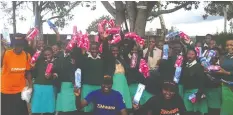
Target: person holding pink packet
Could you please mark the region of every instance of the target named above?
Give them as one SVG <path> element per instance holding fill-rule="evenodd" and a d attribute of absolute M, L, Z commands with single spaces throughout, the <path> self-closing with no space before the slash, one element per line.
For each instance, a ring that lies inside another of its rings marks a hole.
<path fill-rule="evenodd" d="M 34 28 L 27 36 L 26 38 L 29 40 L 32 40 L 38 35 L 39 31 L 37 28 Z"/>
<path fill-rule="evenodd" d="M 39 58 L 33 69 L 35 73 L 33 77 L 35 78 L 34 84 L 33 87 L 33 92 L 31 100 L 31 110 L 32 114 L 53 114 L 55 111 L 55 99 L 54 88 L 53 84 L 55 79 L 58 77 L 57 73 L 54 73 L 56 60 L 55 59 L 54 61 L 52 48 L 48 47 L 47 47 L 41 52 L 43 57 L 44 58 Z"/>
<path fill-rule="evenodd" d="M 148 79 L 149 78 L 145 78 L 142 73 L 139 72 L 140 60 L 143 59 L 142 51 L 140 51 L 138 45 L 137 47 L 136 42 L 134 42 L 133 47 L 128 54 L 124 56 L 124 61 L 125 59 L 126 65 L 127 65 L 125 70 L 126 72 L 127 79 L 129 86 L 130 94 L 132 98 L 135 96 L 137 89 L 139 83 L 146 85 L 146 79 Z M 154 95 L 146 90 L 148 89 L 145 89 L 142 95 L 140 100 L 140 104 L 144 104 Z M 135 53 L 137 56 L 136 64 L 135 68 L 132 68 L 130 67 L 131 63 L 131 58 L 132 58 Z"/>
<path fill-rule="evenodd" d="M 220 58 L 219 50 L 220 49 L 216 48 L 211 49 L 213 50 L 217 53 L 216 54 L 214 58 L 213 56 L 210 62 L 211 64 L 205 72 L 206 76 L 205 89 L 206 98 L 208 106 L 208 115 L 220 115 L 221 107 L 222 100 L 221 79 L 220 75 L 215 72 L 218 72 L 221 68 L 219 64 Z"/>
<path fill-rule="evenodd" d="M 30 62 L 33 66 L 35 64 L 39 57 L 41 53 L 41 51 L 37 51 L 33 56 L 31 59 L 31 62 Z"/>

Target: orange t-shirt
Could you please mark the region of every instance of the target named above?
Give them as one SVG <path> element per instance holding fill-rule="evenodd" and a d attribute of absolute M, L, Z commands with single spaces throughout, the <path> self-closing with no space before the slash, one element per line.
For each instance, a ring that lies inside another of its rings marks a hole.
<path fill-rule="evenodd" d="M 24 51 L 19 55 L 16 54 L 12 51 L 14 50 L 7 50 L 4 55 L 3 60 L 2 72 L 1 79 L 1 93 L 8 94 L 13 94 L 20 93 L 26 85 L 26 81 L 25 72 L 26 70 L 30 70 L 30 63 L 29 63 L 31 59 L 30 54 L 26 54 Z M 28 55 L 28 59 L 27 57 L 26 55 Z"/>

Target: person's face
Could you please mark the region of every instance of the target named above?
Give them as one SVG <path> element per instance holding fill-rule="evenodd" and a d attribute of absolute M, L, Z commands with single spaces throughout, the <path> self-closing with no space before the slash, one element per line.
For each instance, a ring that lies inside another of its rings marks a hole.
<path fill-rule="evenodd" d="M 180 52 L 181 54 L 182 48 L 180 44 L 174 44 L 175 45 L 172 45 L 173 51 L 177 56 Z"/>
<path fill-rule="evenodd" d="M 205 37 L 205 43 L 207 43 L 208 44 L 212 38 L 210 37 L 212 36 L 208 35 Z"/>
<path fill-rule="evenodd" d="M 149 38 L 149 47 L 154 48 L 156 44 L 156 43 L 155 39 L 151 38 L 150 40 Z"/>
<path fill-rule="evenodd" d="M 113 47 L 112 49 L 112 53 L 114 57 L 117 57 L 119 53 L 119 49 L 117 47 Z"/>
<path fill-rule="evenodd" d="M 228 40 L 226 43 L 226 49 L 228 53 L 233 54 L 233 40 Z"/>
<path fill-rule="evenodd" d="M 189 62 L 191 62 L 195 60 L 196 59 L 196 55 L 194 51 L 190 50 L 189 50 L 187 54 L 187 58 Z"/>
<path fill-rule="evenodd" d="M 98 53 L 98 49 L 97 45 L 91 45 L 90 52 L 92 56 L 92 57 L 96 58 Z"/>
<path fill-rule="evenodd" d="M 23 50 L 24 47 L 21 45 L 14 45 L 14 50 L 16 54 L 20 54 Z"/>
<path fill-rule="evenodd" d="M 39 50 L 43 50 L 45 45 L 43 40 L 39 40 L 37 44 L 37 49 Z"/>
<path fill-rule="evenodd" d="M 136 53 L 138 53 L 136 44 L 131 51 L 131 54 Z"/>
<path fill-rule="evenodd" d="M 54 56 L 55 54 L 56 56 L 61 49 L 56 45 L 53 45 L 52 48 Z"/>
<path fill-rule="evenodd" d="M 210 40 L 209 43 L 209 45 L 208 45 L 210 49 L 214 48 L 216 45 L 216 41 L 212 40 Z"/>
<path fill-rule="evenodd" d="M 52 59 L 53 54 L 52 51 L 48 50 L 47 50 L 45 51 L 44 52 L 44 57 L 47 61 L 51 61 Z"/>
<path fill-rule="evenodd" d="M 196 47 L 202 47 L 202 45 L 199 41 L 197 44 L 196 42 Z"/>
<path fill-rule="evenodd" d="M 162 89 L 162 93 L 165 99 L 168 100 L 172 99 L 172 98 L 175 94 L 175 92 L 174 92 L 169 89 Z"/>
<path fill-rule="evenodd" d="M 157 46 L 161 51 L 163 48 L 164 43 L 162 42 L 158 42 L 158 46 Z"/>
<path fill-rule="evenodd" d="M 110 92 L 112 88 L 112 84 L 102 84 L 102 86 L 101 87 L 103 92 L 106 93 Z"/>

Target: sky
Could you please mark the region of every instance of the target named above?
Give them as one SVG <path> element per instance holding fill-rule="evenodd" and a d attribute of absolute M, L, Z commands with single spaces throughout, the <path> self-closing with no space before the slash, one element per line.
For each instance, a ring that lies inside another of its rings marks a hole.
<path fill-rule="evenodd" d="M 214 16 L 208 17 L 208 19 L 207 20 L 203 20 L 202 16 L 204 13 L 204 4 L 202 1 L 198 9 L 194 9 L 190 11 L 186 11 L 183 9 L 177 11 L 169 14 L 165 14 L 164 17 L 165 23 L 167 28 L 170 29 L 172 25 L 173 26 L 177 28 L 178 30 L 182 31 L 191 36 L 193 36 L 200 35 L 198 36 L 209 34 L 207 33 L 213 34 L 217 32 L 222 32 L 223 30 L 224 21 L 223 17 L 218 16 Z M 93 11 L 89 9 L 91 8 L 81 7 L 77 7 L 71 12 L 76 15 L 74 15 L 74 19 L 71 21 L 69 21 L 69 25 L 68 25 L 63 29 L 59 29 L 60 33 L 63 34 L 71 34 L 72 32 L 72 27 L 77 24 L 78 29 L 83 31 L 84 32 L 85 32 L 89 24 L 96 19 L 102 16 L 103 15 L 110 15 L 104 7 L 100 1 L 96 1 L 96 10 Z M 27 21 L 21 21 L 17 20 L 17 32 L 20 33 L 26 33 L 29 29 L 32 22 L 30 21 L 33 14 L 28 8 L 19 11 L 23 11 L 24 16 L 26 17 Z M 152 22 L 148 22 L 146 26 L 146 30 L 151 30 L 149 29 L 155 30 L 160 27 L 160 23 L 158 18 L 155 18 Z M 53 32 L 46 23 L 45 24 L 44 22 L 43 27 L 44 34 L 52 34 Z M 3 13 L 0 13 L 0 20 L 1 22 L 5 22 Z M 12 30 L 13 32 L 12 26 L 8 26 L 11 34 Z M 1 29 L 3 24 L 0 24 Z"/>

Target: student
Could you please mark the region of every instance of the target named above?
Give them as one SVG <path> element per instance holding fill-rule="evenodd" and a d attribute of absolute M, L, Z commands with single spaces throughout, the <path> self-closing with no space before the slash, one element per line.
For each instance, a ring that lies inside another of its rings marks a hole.
<path fill-rule="evenodd" d="M 99 45 L 96 43 L 92 42 L 90 45 L 90 49 L 89 52 L 84 50 L 85 49 L 76 48 L 75 52 L 74 52 L 76 59 L 75 61 L 77 65 L 76 66 L 82 70 L 82 86 L 81 99 L 83 99 L 91 92 L 97 90 L 101 88 L 101 83 L 103 79 L 105 74 L 104 67 L 104 63 L 103 59 L 98 52 L 99 52 Z M 94 105 L 90 104 L 84 108 L 84 112 L 92 112 L 93 108 L 93 106 Z"/>
<path fill-rule="evenodd" d="M 122 96 L 119 92 L 112 89 L 113 80 L 112 79 L 110 76 L 108 76 L 104 78 L 101 86 L 101 89 L 93 91 L 86 96 L 85 99 L 82 100 L 80 104 L 80 109 L 86 106 L 91 103 L 94 103 L 94 115 L 119 115 L 117 114 L 123 115 L 127 115 L 127 113 L 124 102 Z"/>
<path fill-rule="evenodd" d="M 142 53 L 140 53 L 140 52 L 135 42 L 134 41 L 134 45 L 133 49 L 131 49 L 130 53 L 125 57 L 124 58 L 125 60 L 127 65 L 125 69 L 126 71 L 126 75 L 130 91 L 131 97 L 133 98 L 135 94 L 139 83 L 145 84 L 145 78 L 139 71 L 140 58 L 141 60 L 142 58 Z M 145 104 L 148 99 L 150 99 L 153 95 L 146 90 L 145 90 L 142 95 L 142 97 L 140 101 L 140 104 Z M 136 67 L 135 68 L 131 68 L 130 65 L 130 61 L 133 54 L 134 53 L 138 55 Z"/>
<path fill-rule="evenodd" d="M 54 78 L 55 80 L 58 76 L 55 72 L 54 74 L 54 70 L 56 67 L 56 60 L 54 60 L 53 55 L 52 48 L 48 47 L 46 47 L 42 52 L 42 58 L 38 59 L 36 63 L 34 68 L 35 76 L 34 75 L 35 81 L 33 87 L 33 92 L 31 102 L 31 110 L 33 115 L 38 115 L 42 114 L 47 115 L 53 115 L 55 111 L 55 92 L 53 84 L 54 82 Z M 50 75 L 45 75 L 45 73 L 47 66 L 49 63 L 53 63 L 53 67 L 52 74 Z"/>
<path fill-rule="evenodd" d="M 183 100 L 187 111 L 187 115 L 200 115 L 200 113 L 207 113 L 208 111 L 207 103 L 206 99 L 201 99 L 202 95 L 203 97 L 204 81 L 205 76 L 204 72 L 204 68 L 197 62 L 197 54 L 195 50 L 196 49 L 188 49 L 188 51 L 186 57 L 187 61 L 186 59 L 183 65 L 182 70 L 182 71 L 179 83 L 183 85 Z M 197 101 L 196 103 L 192 103 L 189 99 L 189 95 L 196 93 L 196 97 Z"/>
<path fill-rule="evenodd" d="M 143 56 L 148 62 L 149 68 L 150 66 L 150 71 L 152 71 L 157 70 L 158 66 L 158 60 L 160 60 L 162 54 L 162 50 L 160 50 L 160 49 L 156 47 L 156 43 L 154 42 L 156 42 L 155 38 L 150 38 L 149 40 L 149 44 L 148 48 L 144 49 L 143 52 Z"/>
<path fill-rule="evenodd" d="M 32 89 L 32 82 L 30 70 L 31 69 L 30 65 L 31 55 L 23 51 L 23 43 L 24 45 L 23 39 L 18 38 L 20 39 L 13 39 L 12 43 L 13 45 L 13 49 L 11 50 L 7 50 L 4 55 L 3 58 L 2 64 L 1 83 L 1 104 L 2 104 L 1 108 L 2 114 L 0 115 L 28 115 L 28 111 L 26 102 L 21 99 L 21 94 L 22 90 L 26 87 L 26 78 L 28 81 L 28 87 Z"/>
<path fill-rule="evenodd" d="M 176 60 L 179 55 L 182 55 L 182 57 L 185 53 L 184 46 L 179 42 L 181 41 L 172 41 L 168 43 L 169 47 L 169 55 L 167 60 L 162 59 L 160 62 L 159 66 L 158 71 L 160 75 L 157 80 L 158 82 L 159 80 L 159 87 L 161 87 L 162 83 L 165 81 L 173 81 L 175 73 L 176 68 L 175 68 L 174 64 L 175 65 Z M 183 96 L 183 88 L 182 84 L 180 84 L 178 85 L 179 89 L 179 93 L 182 98 Z"/>
<path fill-rule="evenodd" d="M 52 45 L 53 54 L 55 58 L 59 57 L 60 54 L 61 56 L 63 52 L 62 49 L 62 43 L 60 42 L 55 43 L 57 44 Z"/>
<path fill-rule="evenodd" d="M 156 45 L 158 49 L 163 50 L 164 41 L 162 40 L 158 40 L 158 41 L 157 45 Z"/>
<path fill-rule="evenodd" d="M 127 80 L 125 74 L 125 68 L 126 64 L 124 60 L 122 55 L 120 54 L 119 53 L 119 48 L 118 44 L 110 45 L 110 47 L 109 49 L 108 38 L 107 40 L 105 39 L 103 43 L 103 55 L 106 55 L 103 57 L 105 57 L 109 60 L 106 60 L 108 64 L 112 64 L 107 68 L 104 69 L 110 69 L 110 75 L 113 75 L 113 84 L 112 89 L 120 92 L 123 97 L 127 109 L 131 109 L 132 107 L 132 100 L 130 94 L 128 85 Z"/>
<path fill-rule="evenodd" d="M 219 75 L 212 71 L 205 71 L 206 75 L 207 75 L 205 85 L 205 90 L 206 96 L 208 107 L 208 114 L 206 115 L 220 115 L 221 102 L 222 98 L 221 87 L 221 80 L 220 82 L 221 77 Z M 219 64 L 219 60 L 220 56 L 219 53 L 219 49 L 217 48 L 212 49 L 215 51 L 216 51 L 216 56 L 211 59 L 211 65 L 214 65 L 218 66 Z"/>
<path fill-rule="evenodd" d="M 233 82 L 233 39 L 230 39 L 226 41 L 226 46 L 227 54 L 220 59 L 220 64 L 221 68 L 220 71 L 215 72 L 218 73 L 224 80 L 229 82 Z M 222 108 L 221 108 L 223 112 L 224 113 L 228 115 L 229 115 L 233 114 L 233 108 L 232 110 L 233 102 L 233 86 L 228 84 L 224 82 L 223 81 L 222 90 Z"/>
<path fill-rule="evenodd" d="M 143 115 L 141 114 L 137 114 L 141 112 L 138 111 L 144 110 L 147 111 L 148 114 L 146 115 L 184 115 L 185 109 L 183 101 L 181 97 L 179 96 L 178 91 L 178 87 L 175 82 L 171 81 L 164 81 L 163 85 L 162 86 L 162 90 L 160 94 L 156 96 L 154 96 L 150 99 L 143 105 L 141 106 L 134 104 L 133 107 L 135 111 L 135 115 Z"/>
<path fill-rule="evenodd" d="M 74 87 L 75 71 L 75 64 L 73 60 L 69 54 L 65 53 L 65 51 L 63 50 L 61 51 L 57 50 L 59 51 L 53 54 L 55 55 L 57 61 L 56 70 L 55 70 L 58 76 L 55 83 L 57 96 L 56 103 L 56 111 L 59 112 L 59 115 L 74 115 L 77 109 L 76 108 L 76 98 L 73 91 L 74 91 Z M 55 44 L 57 45 L 53 45 L 53 47 L 57 47 L 58 49 L 62 49 L 61 48 L 60 44 Z"/>

